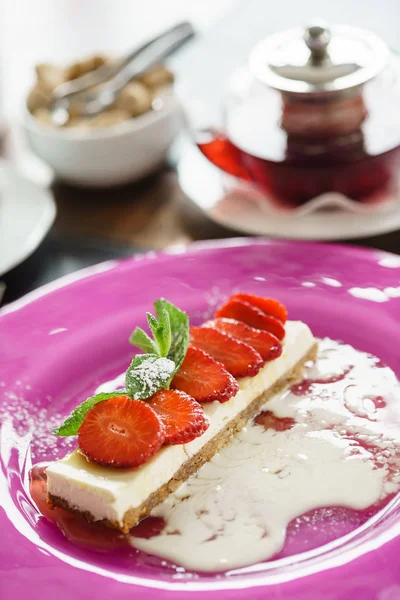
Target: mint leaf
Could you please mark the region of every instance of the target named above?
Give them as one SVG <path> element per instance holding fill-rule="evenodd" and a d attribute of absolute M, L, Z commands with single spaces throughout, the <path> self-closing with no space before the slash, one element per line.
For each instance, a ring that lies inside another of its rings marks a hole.
<path fill-rule="evenodd" d="M 189 318 L 187 314 L 174 305 L 161 297 L 154 305 L 158 319 L 161 320 L 163 311 L 166 310 L 169 316 L 171 332 L 171 345 L 167 357 L 175 363 L 175 372 L 177 372 L 185 357 L 189 341 Z"/>
<path fill-rule="evenodd" d="M 171 340 L 171 329 L 169 316 L 167 311 L 163 311 L 162 310 L 158 321 L 151 313 L 147 313 L 146 312 L 149 326 L 153 334 L 155 342 L 158 348 L 157 354 L 166 357 L 170 348 Z"/>
<path fill-rule="evenodd" d="M 153 340 L 143 329 L 137 327 L 130 337 L 130 343 L 140 348 L 143 352 L 157 355 L 160 357 L 167 357 L 171 343 L 171 328 L 169 314 L 167 310 L 161 310 L 160 312 L 159 321 L 150 313 L 146 313 L 149 326 L 154 338 Z"/>
<path fill-rule="evenodd" d="M 147 312 L 146 314 L 149 326 L 154 338 L 155 339 L 156 339 L 157 333 L 160 327 L 160 325 L 158 321 L 151 313 Z"/>
<path fill-rule="evenodd" d="M 127 371 L 125 379 L 127 393 L 131 398 L 144 400 L 152 396 L 160 389 L 168 389 L 170 381 L 175 371 L 175 363 L 171 360 L 165 357 L 160 357 L 155 354 L 143 354 L 135 357 Z"/>
<path fill-rule="evenodd" d="M 137 327 L 133 332 L 130 337 L 130 343 L 136 346 L 146 353 L 151 353 L 159 355 L 160 353 L 159 348 L 157 343 L 151 339 L 149 335 L 141 328 Z"/>
<path fill-rule="evenodd" d="M 158 345 L 159 351 L 160 356 L 165 357 L 167 356 L 170 349 L 171 343 L 171 328 L 169 315 L 167 311 L 163 310 L 159 318 L 159 326 L 154 336 L 156 341 Z"/>
<path fill-rule="evenodd" d="M 61 426 L 52 430 L 52 433 L 58 436 L 72 436 L 77 435 L 80 427 L 88 411 L 98 403 L 117 396 L 126 395 L 125 390 L 120 390 L 110 393 L 100 393 L 87 399 L 80 405 L 74 409 L 69 417 L 64 422 Z"/>

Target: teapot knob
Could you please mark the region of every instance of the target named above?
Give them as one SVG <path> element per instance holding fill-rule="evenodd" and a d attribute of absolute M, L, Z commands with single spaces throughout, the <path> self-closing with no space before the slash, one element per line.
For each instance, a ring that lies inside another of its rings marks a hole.
<path fill-rule="evenodd" d="M 322 22 L 315 22 L 306 28 L 304 34 L 304 39 L 307 46 L 311 52 L 310 62 L 314 63 L 319 63 L 328 58 L 328 46 L 331 39 L 331 33 L 326 23 Z"/>

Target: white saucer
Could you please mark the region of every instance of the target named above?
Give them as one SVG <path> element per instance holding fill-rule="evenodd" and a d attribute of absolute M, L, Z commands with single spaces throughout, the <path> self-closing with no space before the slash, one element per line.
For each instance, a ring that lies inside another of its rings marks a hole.
<path fill-rule="evenodd" d="M 381 207 L 362 208 L 350 210 L 343 198 L 335 203 L 342 204 L 342 208 L 310 210 L 299 209 L 290 213 L 269 209 L 265 202 L 257 202 L 257 196 L 244 188 L 228 194 L 224 191 L 224 178 L 219 170 L 206 159 L 194 144 L 186 142 L 178 166 L 178 173 L 180 184 L 184 192 L 213 220 L 222 225 L 244 233 L 307 240 L 339 240 L 361 238 L 390 232 L 400 228 L 400 200 L 394 201 Z M 323 207 L 324 199 L 318 203 Z"/>
<path fill-rule="evenodd" d="M 39 245 L 49 230 L 55 218 L 56 208 L 55 203 L 50 192 L 22 176 L 6 160 L 0 160 L 0 276 L 7 272 L 27 258 Z"/>

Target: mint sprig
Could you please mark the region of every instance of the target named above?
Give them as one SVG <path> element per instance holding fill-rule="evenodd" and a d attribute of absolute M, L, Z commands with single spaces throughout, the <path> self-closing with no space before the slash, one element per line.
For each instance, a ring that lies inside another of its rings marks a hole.
<path fill-rule="evenodd" d="M 60 427 L 53 429 L 52 433 L 58 436 L 72 436 L 77 435 L 80 427 L 88 411 L 100 402 L 118 396 L 126 395 L 126 390 L 119 390 L 111 393 L 100 393 L 93 396 L 84 401 L 84 402 L 73 410 L 71 414 Z"/>
<path fill-rule="evenodd" d="M 153 338 L 142 329 L 137 326 L 130 338 L 130 343 L 141 349 L 144 353 L 135 356 L 125 375 L 126 390 L 119 390 L 109 393 L 100 393 L 89 398 L 74 410 L 61 426 L 53 430 L 54 435 L 67 436 L 77 435 L 80 427 L 88 411 L 98 403 L 116 396 L 125 395 L 132 399 L 146 400 L 152 396 L 160 389 L 168 389 L 173 377 L 180 367 L 186 354 L 189 340 L 189 318 L 187 314 L 166 300 L 162 298 L 154 302 L 156 317 L 147 312 L 148 323 Z"/>

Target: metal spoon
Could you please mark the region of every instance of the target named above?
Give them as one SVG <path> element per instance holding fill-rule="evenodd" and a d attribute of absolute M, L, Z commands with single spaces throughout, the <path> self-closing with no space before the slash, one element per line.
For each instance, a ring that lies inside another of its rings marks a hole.
<path fill-rule="evenodd" d="M 63 126 L 68 122 L 69 116 L 68 110 L 72 99 L 79 98 L 79 108 L 80 116 L 87 117 L 93 117 L 110 107 L 115 101 L 120 92 L 130 81 L 170 55 L 193 37 L 195 32 L 191 24 L 185 21 L 171 28 L 162 34 L 147 42 L 127 56 L 116 65 L 106 65 L 73 81 L 62 84 L 55 89 L 53 93 L 54 98 L 50 107 L 51 119 L 56 126 Z M 99 90 L 89 92 L 92 87 L 103 84 Z"/>

